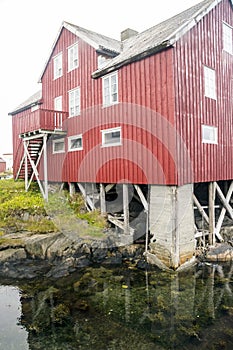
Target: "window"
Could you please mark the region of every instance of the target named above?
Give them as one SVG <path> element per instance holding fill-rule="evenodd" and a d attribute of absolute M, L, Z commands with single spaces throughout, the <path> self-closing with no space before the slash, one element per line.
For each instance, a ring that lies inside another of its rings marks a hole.
<path fill-rule="evenodd" d="M 224 23 L 223 24 L 223 50 L 231 54 L 232 54 L 232 42 L 233 38 L 232 33 L 232 27 Z"/>
<path fill-rule="evenodd" d="M 57 111 L 62 111 L 62 96 L 59 96 L 55 98 L 54 101 L 54 110 Z"/>
<path fill-rule="evenodd" d="M 68 48 L 68 71 L 70 71 L 78 67 L 78 45 L 77 43 Z"/>
<path fill-rule="evenodd" d="M 60 53 L 56 56 L 55 56 L 53 61 L 54 63 L 54 79 L 56 79 L 62 76 L 62 53 Z"/>
<path fill-rule="evenodd" d="M 107 63 L 107 59 L 108 60 L 105 56 L 101 55 L 98 55 L 98 69 L 100 69 L 104 67 Z"/>
<path fill-rule="evenodd" d="M 102 133 L 102 146 L 114 146 L 121 145 L 121 127 L 116 127 L 118 128 L 106 129 L 101 131 Z"/>
<path fill-rule="evenodd" d="M 216 144 L 218 143 L 218 131 L 217 127 L 206 125 L 202 125 L 202 141 L 203 143 Z"/>
<path fill-rule="evenodd" d="M 204 82 L 205 92 L 205 96 L 214 99 L 216 99 L 216 77 L 215 70 L 208 67 L 204 66 Z"/>
<path fill-rule="evenodd" d="M 35 111 L 39 109 L 39 105 L 37 104 L 31 107 L 31 112 Z"/>
<path fill-rule="evenodd" d="M 61 153 L 65 151 L 65 143 L 64 138 L 61 139 L 53 140 L 53 153 Z"/>
<path fill-rule="evenodd" d="M 71 151 L 81 150 L 83 149 L 82 142 L 82 135 L 77 135 L 75 136 L 69 137 L 68 140 L 68 150 Z"/>
<path fill-rule="evenodd" d="M 113 104 L 118 102 L 118 82 L 117 73 L 115 73 L 113 74 L 103 78 L 103 105 L 106 106 Z"/>
<path fill-rule="evenodd" d="M 76 88 L 76 89 L 69 91 L 69 116 L 71 117 L 76 116 L 80 114 L 80 88 Z"/>

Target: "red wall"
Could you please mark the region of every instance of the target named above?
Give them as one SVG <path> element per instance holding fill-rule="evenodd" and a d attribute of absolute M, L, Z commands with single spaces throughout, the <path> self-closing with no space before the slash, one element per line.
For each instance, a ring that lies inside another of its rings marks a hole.
<path fill-rule="evenodd" d="M 3 172 L 7 171 L 6 170 L 6 162 L 4 162 L 0 161 L 0 173 Z"/>
<path fill-rule="evenodd" d="M 233 12 L 229 0 L 224 0 L 217 6 L 206 16 L 190 31 L 185 35 L 176 43 L 174 52 L 175 56 L 175 71 L 176 109 L 176 120 L 178 132 L 185 141 L 193 166 L 193 182 L 200 182 L 233 179 L 233 150 L 232 146 L 233 134 L 233 98 L 232 94 L 233 70 L 233 56 L 223 51 L 222 30 L 222 22 L 224 21 L 233 27 Z M 204 96 L 204 79 L 203 64 L 216 70 L 217 98 L 218 99 L 214 100 Z M 201 127 L 202 124 L 210 125 L 218 127 L 218 144 L 206 144 L 202 143 Z M 180 157 L 182 157 L 182 149 L 179 149 Z"/>
<path fill-rule="evenodd" d="M 222 50 L 222 20 L 233 26 L 233 13 L 229 0 L 223 0 L 191 30 L 179 39 L 173 47 L 142 60 L 123 67 L 118 72 L 119 104 L 109 107 L 102 108 L 102 79 L 92 79 L 91 75 L 97 68 L 97 55 L 94 49 L 66 29 L 62 32 L 42 78 L 43 100 L 42 108 L 54 109 L 54 98 L 63 95 L 63 110 L 68 112 L 68 91 L 79 86 L 81 90 L 81 116 L 66 119 L 64 127 L 68 136 L 83 134 L 83 151 L 67 152 L 68 142 L 66 137 L 66 151 L 61 154 L 52 154 L 52 138 L 48 144 L 49 181 L 116 183 L 120 181 L 129 181 L 133 183 L 178 184 L 229 179 L 233 178 L 232 121 L 232 83 L 233 57 Z M 203 64 L 216 69 L 217 93 L 217 101 L 204 96 Z M 101 130 L 121 125 L 122 131 L 122 145 L 114 147 L 101 147 Z M 202 144 L 201 127 L 202 123 L 218 127 L 218 145 Z M 67 48 L 78 40 L 79 46 L 79 67 L 71 72 L 67 72 Z M 53 57 L 63 50 L 63 77 L 53 80 Z M 14 125 L 14 154 L 19 144 L 17 136 L 19 127 Z"/>

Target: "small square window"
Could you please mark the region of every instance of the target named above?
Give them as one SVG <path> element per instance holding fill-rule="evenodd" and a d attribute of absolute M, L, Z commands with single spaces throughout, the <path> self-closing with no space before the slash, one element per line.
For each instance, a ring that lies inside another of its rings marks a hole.
<path fill-rule="evenodd" d="M 82 150 L 83 148 L 82 139 L 82 135 L 76 135 L 78 136 L 73 136 L 68 138 L 68 150 L 71 151 Z"/>
<path fill-rule="evenodd" d="M 213 126 L 206 125 L 202 125 L 202 142 L 205 143 L 214 144 L 218 144 L 218 128 Z"/>
<path fill-rule="evenodd" d="M 62 76 L 62 53 L 59 53 L 58 55 L 54 57 L 53 61 L 54 65 L 54 79 L 56 79 Z"/>
<path fill-rule="evenodd" d="M 65 150 L 65 145 L 64 138 L 62 139 L 53 140 L 53 153 L 63 153 Z"/>
<path fill-rule="evenodd" d="M 116 146 L 121 145 L 121 127 L 117 127 L 117 128 L 110 129 L 106 129 L 101 131 L 102 133 L 102 146 L 106 147 L 111 146 Z"/>
<path fill-rule="evenodd" d="M 204 80 L 205 96 L 214 99 L 216 99 L 216 74 L 215 70 L 208 67 L 204 66 Z"/>
<path fill-rule="evenodd" d="M 68 71 L 70 71 L 78 67 L 78 43 L 75 44 L 68 48 Z"/>

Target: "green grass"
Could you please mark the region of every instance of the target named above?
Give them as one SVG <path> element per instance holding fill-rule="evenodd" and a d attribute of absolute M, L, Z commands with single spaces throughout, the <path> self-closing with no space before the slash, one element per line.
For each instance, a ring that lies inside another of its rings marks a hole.
<path fill-rule="evenodd" d="M 20 181 L 15 182 L 13 179 L 0 180 L 0 236 L 6 232 L 19 231 L 28 231 L 34 233 L 40 233 L 55 232 L 59 230 L 61 226 L 70 227 L 77 219 L 84 220 L 88 223 L 89 230 L 89 234 L 95 237 L 100 235 L 102 230 L 106 227 L 106 219 L 101 216 L 99 211 L 97 210 L 90 212 L 86 210 L 84 201 L 81 195 L 77 194 L 70 196 L 68 192 L 50 194 L 48 203 L 45 202 L 40 192 L 36 183 L 33 182 L 28 192 L 25 191 L 24 182 Z"/>

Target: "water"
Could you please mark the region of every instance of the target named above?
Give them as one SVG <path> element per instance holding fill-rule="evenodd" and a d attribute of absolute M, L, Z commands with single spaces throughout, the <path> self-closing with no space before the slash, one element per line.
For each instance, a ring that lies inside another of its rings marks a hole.
<path fill-rule="evenodd" d="M 21 349 L 40 350 L 74 350 L 78 349 L 95 350 L 129 350 L 206 349 L 214 350 L 226 349 L 233 350 L 233 264 L 219 265 L 204 264 L 186 272 L 176 273 L 168 273 L 155 269 L 147 271 L 139 271 L 132 267 L 111 268 L 107 267 L 89 268 L 78 272 L 68 278 L 58 280 L 24 281 L 14 285 L 9 281 L 1 281 L 0 294 L 0 350 Z"/>

